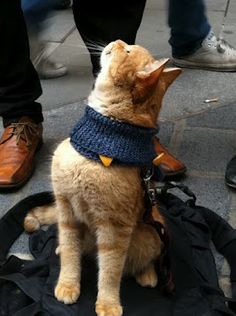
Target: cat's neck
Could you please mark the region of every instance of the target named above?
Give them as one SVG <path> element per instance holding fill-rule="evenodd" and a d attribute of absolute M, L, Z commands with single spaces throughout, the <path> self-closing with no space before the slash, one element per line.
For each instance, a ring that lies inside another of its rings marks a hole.
<path fill-rule="evenodd" d="M 105 112 L 105 109 L 106 107 L 104 103 L 104 98 L 103 94 L 99 93 L 99 91 L 95 90 L 93 90 L 89 96 L 88 99 L 88 105 L 92 108 L 99 113 L 103 114 L 104 116 Z"/>
<path fill-rule="evenodd" d="M 101 73 L 95 84 L 95 86 L 88 98 L 88 105 L 96 111 L 101 114 L 117 120 L 125 122 L 142 127 L 152 128 L 156 128 L 156 123 L 157 115 L 151 113 L 148 103 L 137 106 L 134 106 L 130 94 L 120 89 L 117 89 L 104 79 Z M 143 107 L 143 113 L 137 109 Z"/>
<path fill-rule="evenodd" d="M 88 98 L 88 105 L 96 111 L 104 115 L 105 115 L 107 107 L 110 101 L 110 97 L 109 93 L 106 92 L 109 91 L 109 85 L 106 79 L 106 76 L 103 75 L 103 71 L 98 74 L 97 80 L 96 78 L 94 89 L 91 92 Z"/>

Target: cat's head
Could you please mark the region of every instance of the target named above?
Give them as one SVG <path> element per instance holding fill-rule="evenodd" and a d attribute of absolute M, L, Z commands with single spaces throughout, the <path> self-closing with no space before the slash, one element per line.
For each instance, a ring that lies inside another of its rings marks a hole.
<path fill-rule="evenodd" d="M 162 99 L 168 87 L 181 72 L 179 68 L 165 68 L 168 59 L 155 60 L 151 54 L 144 48 L 138 45 L 129 45 L 119 39 L 107 45 L 104 49 L 101 55 L 101 70 L 97 78 L 94 89 L 89 98 L 89 104 L 97 110 L 105 115 L 140 126 L 151 127 L 155 127 L 158 115 L 161 107 Z"/>

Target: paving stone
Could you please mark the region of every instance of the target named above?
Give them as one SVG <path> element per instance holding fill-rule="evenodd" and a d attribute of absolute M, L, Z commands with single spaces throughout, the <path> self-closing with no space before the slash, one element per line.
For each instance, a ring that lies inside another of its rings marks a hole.
<path fill-rule="evenodd" d="M 52 11 L 52 12 L 50 16 L 46 21 L 47 28 L 45 30 L 42 34 L 41 36 L 43 40 L 47 41 L 58 42 L 63 42 L 66 38 L 72 31 L 75 27 L 74 19 L 73 16 L 72 11 L 73 10 L 69 9 L 68 10 L 56 11 Z"/>
<path fill-rule="evenodd" d="M 235 102 L 236 98 L 236 90 L 231 88 L 236 84 L 236 73 L 231 74 L 227 73 L 217 73 L 208 71 L 185 69 L 183 72 L 170 87 L 165 96 L 163 102 L 161 117 L 163 119 L 170 120 L 174 120 L 182 117 L 186 117 L 215 107 L 215 103 L 205 103 L 204 100 L 218 97 L 219 99 L 216 106 L 221 106 Z"/>
<path fill-rule="evenodd" d="M 165 122 L 160 122 L 159 124 L 159 128 L 160 128 L 158 133 L 158 137 L 159 137 L 162 144 L 168 147 L 170 143 L 172 134 L 173 134 L 174 125 L 173 123 Z"/>
<path fill-rule="evenodd" d="M 87 98 L 92 88 L 93 82 L 94 80 L 92 76 L 91 70 L 91 66 L 88 55 L 81 55 L 77 48 L 72 46 L 60 45 L 54 52 L 51 56 L 55 61 L 62 63 L 67 66 L 68 70 L 68 74 L 65 76 L 60 78 L 47 80 L 42 80 L 41 82 L 43 90 L 43 94 L 38 101 L 42 103 L 43 108 L 45 111 L 50 109 L 57 108 L 60 106 L 72 103 Z"/>
<path fill-rule="evenodd" d="M 187 185 L 192 192 L 196 195 L 197 199 L 196 204 L 206 207 L 212 210 L 222 217 L 227 221 L 229 217 L 229 213 L 231 202 L 231 198 L 229 194 L 228 190 L 225 185 L 224 180 L 215 178 L 200 177 L 194 176 L 189 177 L 188 173 L 184 179 L 180 181 Z M 181 195 L 182 198 L 187 196 Z M 175 192 L 179 195 L 178 191 Z"/>
<path fill-rule="evenodd" d="M 232 220 L 234 216 L 231 206 L 231 200 L 235 193 L 227 189 L 224 183 L 224 174 L 226 163 L 236 151 L 235 139 L 236 135 L 235 127 L 236 73 L 218 73 L 206 71 L 186 69 L 169 89 L 164 99 L 160 119 L 161 128 L 159 134 L 162 143 L 167 146 L 174 145 L 173 140 L 176 136 L 175 126 L 183 124 L 183 137 L 181 141 L 181 132 L 178 139 L 180 147 L 176 146 L 178 158 L 185 162 L 189 171 L 182 179 L 197 195 L 198 203 L 214 210 L 225 218 Z M 89 55 L 75 27 L 71 10 L 56 11 L 56 16 L 50 19 L 52 23 L 50 28 L 44 33 L 44 39 L 52 43 L 51 48 L 51 58 L 63 63 L 68 67 L 69 72 L 67 76 L 58 79 L 41 81 L 44 93 L 40 99 L 42 103 L 44 112 L 44 145 L 37 156 L 35 173 L 25 186 L 17 192 L 5 194 L 0 193 L 0 216 L 21 199 L 35 193 L 51 189 L 50 174 L 50 164 L 53 152 L 59 142 L 68 136 L 72 126 L 82 114 L 85 105 L 82 100 L 86 99 L 91 89 L 93 82 L 90 59 Z M 142 23 L 137 36 L 137 43 L 145 46 L 157 57 L 171 57 L 171 50 L 168 40 L 170 31 L 167 24 L 166 0 L 148 0 Z M 208 16 L 217 35 L 220 31 L 226 0 L 207 0 Z M 225 29 L 225 38 L 231 43 L 236 45 L 236 34 L 235 18 L 236 2 L 231 1 L 230 9 Z M 13 252 L 28 253 L 28 236 L 24 233 L 12 248 Z M 219 96 L 218 104 L 206 104 L 203 100 Z M 222 272 L 223 260 L 218 254 L 216 258 L 218 271 Z M 182 118 L 187 118 L 185 127 Z M 0 134 L 3 129 L 0 122 Z M 223 269 L 223 276 L 227 275 Z"/>
<path fill-rule="evenodd" d="M 226 165 L 228 161 L 236 152 L 236 145 L 235 141 L 236 133 L 227 133 L 226 131 L 222 131 L 206 129 L 189 129 L 184 130 L 182 145 L 178 152 L 178 158 L 185 162 L 189 170 L 191 169 L 207 173 L 212 172 L 218 173 L 223 176 L 225 171 Z"/>
<path fill-rule="evenodd" d="M 216 129 L 232 130 L 236 130 L 236 110 L 235 112 L 236 101 L 231 104 L 226 105 L 221 107 L 213 108 L 206 113 L 206 112 L 200 114 L 195 116 L 190 117 L 187 121 L 187 125 L 193 127 L 206 127 Z"/>
<path fill-rule="evenodd" d="M 29 248 L 29 237 L 26 233 L 22 233 L 20 236 L 12 246 L 9 252 L 12 254 L 28 254 L 30 253 Z"/>

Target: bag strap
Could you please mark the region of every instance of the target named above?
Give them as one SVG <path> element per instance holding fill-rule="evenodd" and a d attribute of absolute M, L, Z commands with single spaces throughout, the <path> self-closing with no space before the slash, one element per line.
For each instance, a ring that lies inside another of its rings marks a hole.
<path fill-rule="evenodd" d="M 155 188 L 156 194 L 158 199 L 161 196 L 166 196 L 169 190 L 172 189 L 178 189 L 190 198 L 185 203 L 189 206 L 195 206 L 196 202 L 197 199 L 195 194 L 189 189 L 189 187 L 181 183 L 177 183 L 173 181 L 167 181 L 169 182 L 156 183 Z"/>

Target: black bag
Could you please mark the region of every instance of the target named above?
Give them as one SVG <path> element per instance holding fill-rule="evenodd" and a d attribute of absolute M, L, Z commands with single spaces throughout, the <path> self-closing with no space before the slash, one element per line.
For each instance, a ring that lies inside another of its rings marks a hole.
<path fill-rule="evenodd" d="M 219 286 L 214 258 L 210 246 L 211 239 L 216 248 L 229 262 L 231 269 L 231 280 L 233 295 L 236 294 L 235 288 L 236 274 L 236 231 L 219 216 L 209 209 L 195 205 L 195 197 L 185 186 L 179 187 L 192 197 L 186 203 L 176 196 L 168 192 L 169 187 L 176 186 L 172 184 L 164 186 L 160 191 L 159 199 L 161 211 L 166 220 L 170 236 L 169 251 L 173 280 L 175 287 L 173 294 L 169 295 L 162 294 L 158 287 L 154 289 L 142 288 L 132 278 L 123 279 L 121 286 L 121 301 L 124 308 L 124 316 L 234 316 L 236 310 L 234 300 L 226 298 Z M 0 220 L 0 238 L 1 242 L 0 257 L 2 264 L 0 270 L 0 315 L 9 316 L 53 315 L 62 316 L 72 315 L 85 316 L 95 316 L 94 308 L 96 297 L 97 270 L 96 263 L 91 259 L 84 257 L 82 271 L 81 296 L 76 304 L 66 305 L 57 301 L 54 296 L 54 289 L 59 272 L 59 260 L 55 253 L 57 238 L 57 229 L 55 225 L 50 226 L 47 231 L 41 230 L 30 235 L 30 250 L 35 259 L 31 261 L 26 261 L 13 256 L 5 260 L 8 251 L 13 242 L 23 231 L 23 221 L 27 211 L 33 207 L 53 202 L 53 196 L 49 191 L 28 197 L 17 204 Z"/>

